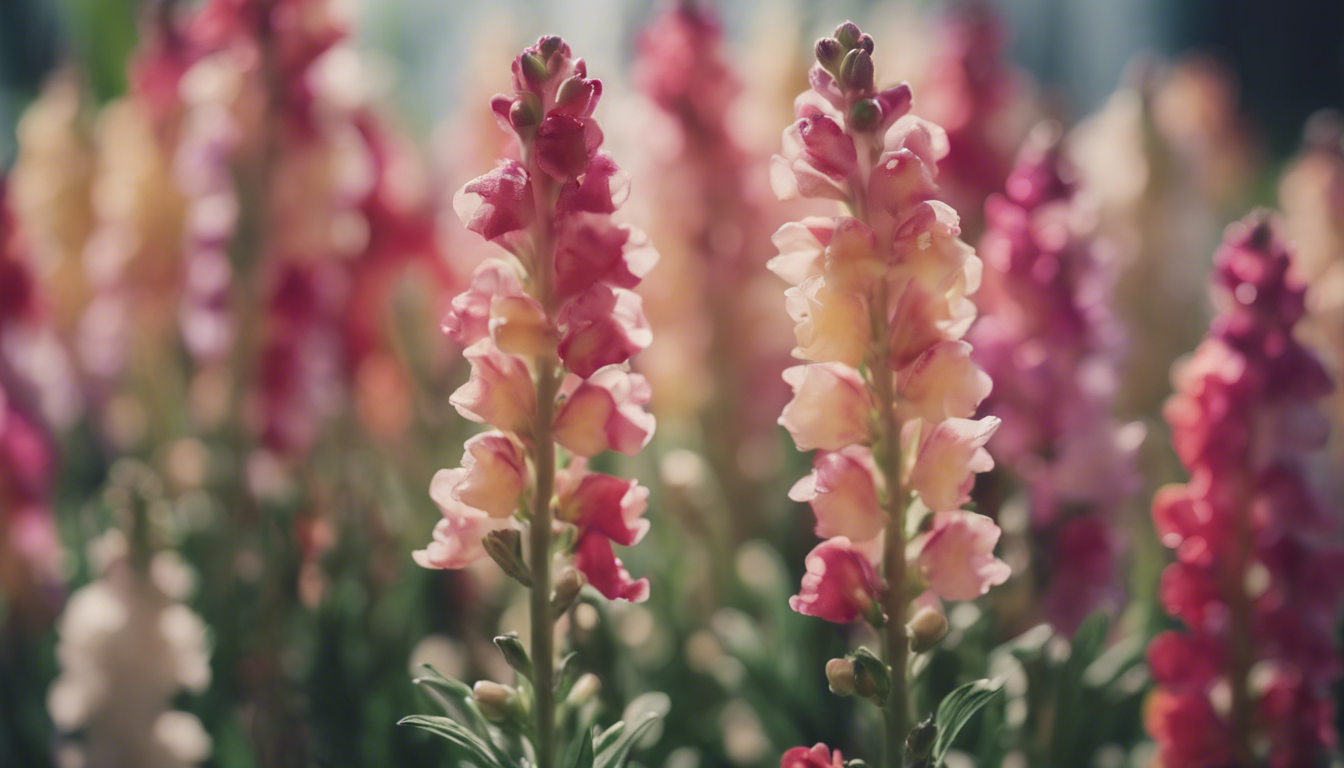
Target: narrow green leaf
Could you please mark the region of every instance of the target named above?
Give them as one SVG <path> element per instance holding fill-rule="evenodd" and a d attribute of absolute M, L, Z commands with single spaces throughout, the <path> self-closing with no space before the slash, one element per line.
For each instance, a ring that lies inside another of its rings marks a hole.
<path fill-rule="evenodd" d="M 942 764 L 943 759 L 961 730 L 974 714 L 984 707 L 1000 693 L 1003 685 L 1001 681 L 980 680 L 962 686 L 954 690 L 939 704 L 935 718 L 938 731 L 933 750 L 930 755 L 932 765 L 937 766 Z"/>
<path fill-rule="evenodd" d="M 605 751 L 599 750 L 596 755 L 595 768 L 624 768 L 630 752 L 638 740 L 661 716 L 655 713 L 650 713 L 633 728 L 628 729 L 622 728 L 623 732 L 610 744 Z"/>
<path fill-rule="evenodd" d="M 596 734 L 591 732 L 581 732 L 578 737 L 579 741 L 579 748 L 574 757 L 573 761 L 569 764 L 570 768 L 594 768 L 595 755 L 593 743 Z"/>
<path fill-rule="evenodd" d="M 413 683 L 419 686 L 443 706 L 446 714 L 459 715 L 466 720 L 470 730 L 488 746 L 497 761 L 507 763 L 506 756 L 495 742 L 488 722 L 476 703 L 471 688 L 461 681 L 443 675 L 428 665 L 421 665 L 418 677 L 413 679 Z"/>
<path fill-rule="evenodd" d="M 399 721 L 397 725 L 406 725 L 426 730 L 447 740 L 460 748 L 481 768 L 504 768 L 503 764 L 496 758 L 491 748 L 477 736 L 460 724 L 450 718 L 433 716 L 415 715 L 406 717 Z"/>

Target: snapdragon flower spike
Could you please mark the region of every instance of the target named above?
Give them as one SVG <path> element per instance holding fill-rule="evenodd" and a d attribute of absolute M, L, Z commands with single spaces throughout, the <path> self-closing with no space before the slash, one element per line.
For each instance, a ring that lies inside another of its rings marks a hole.
<path fill-rule="evenodd" d="M 22 236 L 8 208 L 6 183 L 0 178 L 0 343 L 0 371 L 0 556 L 13 565 L 0 573 L 0 594 L 10 601 L 18 620 L 42 619 L 40 605 L 34 605 L 32 585 L 53 586 L 59 582 L 60 542 L 51 512 L 58 457 L 51 404 L 47 402 L 54 389 L 43 382 L 43 374 L 65 372 L 35 370 L 33 363 L 41 360 L 48 369 L 63 360 L 59 347 L 25 349 L 24 339 L 41 338 L 49 323 L 37 282 L 27 262 Z"/>
<path fill-rule="evenodd" d="M 1191 477 L 1187 484 L 1165 488 L 1154 500 L 1153 517 L 1161 541 L 1176 552 L 1176 560 L 1163 574 L 1159 595 L 1165 608 L 1186 626 L 1153 639 L 1148 658 L 1158 688 L 1147 711 L 1147 727 L 1158 743 L 1162 765 L 1179 768 L 1218 764 L 1311 765 L 1336 744 L 1330 687 L 1342 672 L 1334 637 L 1344 591 L 1344 550 L 1332 542 L 1339 523 L 1313 499 L 1302 463 L 1327 437 L 1319 403 L 1333 388 L 1322 365 L 1293 335 L 1304 313 L 1304 288 L 1290 276 L 1291 253 L 1276 235 L 1274 220 L 1260 213 L 1230 226 L 1216 258 L 1215 291 L 1220 310 L 1206 339 L 1175 375 L 1177 391 L 1165 407 L 1176 448 Z"/>
<path fill-rule="evenodd" d="M 1111 416 L 1121 333 L 1107 309 L 1109 278 L 1075 198 L 1075 172 L 1063 155 L 1060 128 L 1051 122 L 1037 126 L 1023 146 L 1003 194 L 991 197 L 986 207 L 988 229 L 979 250 L 986 262 L 985 288 L 981 293 L 982 318 L 971 331 L 975 360 L 991 374 L 996 385 L 985 405 L 986 411 L 1002 418 L 1006 424 L 987 445 L 992 455 L 1015 475 L 1030 502 L 1034 581 L 1042 585 L 1041 614 L 1063 632 L 1070 633 L 1096 608 L 1116 608 L 1120 597 L 1114 566 L 1117 553 L 1116 517 L 1139 485 L 1134 457 L 1143 433 L 1140 425 L 1120 425 Z"/>
<path fill-rule="evenodd" d="M 516 136 L 521 157 L 502 160 L 493 171 L 462 186 L 453 204 L 466 227 L 504 249 L 499 258 L 486 259 L 477 269 L 467 290 L 454 298 L 441 326 L 448 338 L 464 346 L 472 377 L 449 400 L 465 418 L 493 426 L 495 430 L 468 440 L 464 467 L 438 484 L 451 489 L 435 496 L 446 516 L 435 534 L 440 549 L 416 557 L 425 567 L 462 568 L 479 554 L 481 537 L 498 526 L 510 526 L 539 514 L 535 504 L 549 504 L 557 522 L 577 529 L 568 555 L 589 583 L 609 599 L 647 600 L 649 581 L 632 579 L 611 547 L 636 545 L 649 526 L 642 518 L 648 491 L 631 481 L 586 471 L 586 459 L 611 449 L 632 456 L 650 442 L 656 423 L 644 409 L 652 393 L 643 375 L 629 373 L 627 361 L 653 341 L 640 297 L 631 291 L 659 258 L 642 231 L 614 222 L 611 215 L 625 200 L 629 184 L 611 157 L 600 151 L 603 133 L 592 116 L 603 90 L 560 38 L 546 37 L 523 52 L 513 63 L 514 94 L 496 96 L 491 105 L 501 126 Z M 565 468 L 538 464 L 555 450 L 542 442 L 559 444 L 572 457 Z M 542 472 L 555 476 L 553 498 L 533 501 Z M 537 424 L 544 403 L 552 417 L 550 424 Z"/>
<path fill-rule="evenodd" d="M 963 339 L 977 311 L 968 297 L 980 286 L 981 263 L 961 239 L 957 212 L 936 199 L 938 163 L 949 151 L 943 129 L 908 113 L 913 100 L 907 84 L 879 91 L 873 78 L 872 39 L 848 23 L 816 45 L 817 61 L 809 76 L 813 87 L 795 100 L 797 121 L 784 132 L 783 153 L 774 158 L 770 180 L 779 198 L 809 197 L 842 201 L 849 215 L 809 218 L 782 226 L 773 239 L 780 253 L 767 266 L 794 287 L 785 292 L 788 311 L 797 324 L 794 356 L 806 362 L 783 373 L 795 394 L 779 419 L 800 450 L 819 450 L 812 473 L 794 486 L 790 498 L 812 504 L 819 536 L 828 538 L 809 555 L 802 593 L 791 602 L 795 610 L 842 624 L 863 617 L 881 624 L 883 606 L 904 611 L 907 584 L 922 584 L 947 600 L 971 600 L 1007 578 L 1007 566 L 993 555 L 999 529 L 989 518 L 962 511 L 975 475 L 994 466 L 984 446 L 1000 424 L 996 417 L 974 418 L 992 383 L 971 358 L 971 345 Z M 902 520 L 908 508 L 933 515 L 906 553 Z"/>

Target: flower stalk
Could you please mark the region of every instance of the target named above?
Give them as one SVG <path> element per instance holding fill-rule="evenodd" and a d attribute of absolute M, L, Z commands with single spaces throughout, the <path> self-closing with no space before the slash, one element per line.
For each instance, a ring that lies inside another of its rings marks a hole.
<path fill-rule="evenodd" d="M 495 427 L 467 441 L 461 469 L 439 471 L 430 492 L 443 514 L 430 545 L 413 556 L 427 568 L 462 568 L 488 554 L 530 588 L 531 656 L 533 762 L 540 768 L 553 768 L 556 759 L 555 620 L 586 582 L 608 599 L 647 600 L 648 579 L 632 580 L 611 545 L 634 546 L 649 529 L 644 514 L 648 492 L 635 482 L 587 470 L 588 459 L 610 449 L 633 456 L 651 440 L 655 420 L 641 408 L 651 397 L 647 381 L 628 370 L 627 360 L 652 341 L 640 299 L 631 290 L 658 259 L 640 231 L 613 223 L 611 215 L 624 200 L 628 184 L 610 156 L 599 151 L 603 134 L 591 116 L 603 89 L 559 37 L 544 37 L 518 57 L 513 64 L 514 94 L 495 96 L 491 105 L 499 124 L 518 138 L 519 160 L 503 160 L 495 170 L 464 185 L 453 204 L 466 226 L 506 252 L 478 266 L 468 290 L 456 297 L 442 327 L 473 365 L 471 379 L 450 398 L 463 417 Z M 516 530 L 527 524 L 526 570 L 493 532 Z M 573 563 L 558 582 L 552 571 L 558 554 Z M 556 536 L 566 526 L 574 535 Z"/>
<path fill-rule="evenodd" d="M 1008 567 L 992 554 L 1000 532 L 991 520 L 963 509 L 976 474 L 994 466 L 983 446 L 998 427 L 998 418 L 971 419 L 990 388 L 989 377 L 970 361 L 970 345 L 962 340 L 976 313 L 968 297 L 978 287 L 981 265 L 973 251 L 961 241 L 957 213 L 936 198 L 937 162 L 948 152 L 946 134 L 937 126 L 908 114 L 913 97 L 907 84 L 879 91 L 874 86 L 873 39 L 848 22 L 816 44 L 817 63 L 809 73 L 813 88 L 794 103 L 799 120 L 784 133 L 784 153 L 773 159 L 771 182 L 779 198 L 812 197 L 839 201 L 850 215 L 810 218 L 783 226 L 773 239 L 781 253 L 768 266 L 795 287 L 786 291 L 786 307 L 797 324 L 794 356 L 810 362 L 784 372 L 795 394 L 779 419 L 801 450 L 817 450 L 813 472 L 793 486 L 789 498 L 811 504 L 823 542 L 809 555 L 801 592 L 789 603 L 796 611 L 842 624 L 863 617 L 884 635 L 882 704 L 886 729 L 884 766 L 902 768 L 911 725 L 907 618 L 912 597 L 927 587 L 923 602 L 940 608 L 940 600 L 972 600 L 1008 578 Z M 912 509 L 922 515 L 914 541 L 905 536 Z"/>

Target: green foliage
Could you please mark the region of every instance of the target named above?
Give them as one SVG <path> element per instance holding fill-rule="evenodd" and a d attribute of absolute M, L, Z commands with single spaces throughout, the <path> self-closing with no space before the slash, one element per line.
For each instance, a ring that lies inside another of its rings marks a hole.
<path fill-rule="evenodd" d="M 934 719 L 937 729 L 937 735 L 930 755 L 934 766 L 940 765 L 961 730 L 975 714 L 1002 692 L 1003 682 L 992 682 L 988 680 L 979 680 L 956 689 L 941 702 Z"/>

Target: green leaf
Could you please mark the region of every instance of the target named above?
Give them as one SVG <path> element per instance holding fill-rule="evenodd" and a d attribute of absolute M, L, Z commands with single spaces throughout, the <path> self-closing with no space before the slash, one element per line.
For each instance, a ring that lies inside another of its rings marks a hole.
<path fill-rule="evenodd" d="M 422 688 L 445 709 L 446 714 L 450 715 L 460 713 L 465 716 L 473 730 L 482 737 L 489 737 L 488 724 L 475 702 L 471 688 L 461 681 L 444 676 L 428 665 L 421 665 L 418 677 L 411 681 Z"/>
<path fill-rule="evenodd" d="M 1000 693 L 1003 685 L 1001 681 L 981 680 L 961 686 L 951 692 L 939 705 L 935 716 L 938 732 L 930 758 L 934 766 L 940 765 L 961 730 L 974 714 L 984 707 Z"/>
<path fill-rule="evenodd" d="M 576 680 L 579 674 L 578 666 L 575 662 L 578 656 L 577 652 L 571 652 L 561 659 L 555 673 L 555 688 L 558 698 L 562 699 L 566 696 Z"/>
<path fill-rule="evenodd" d="M 447 740 L 456 746 L 472 761 L 480 768 L 504 768 L 504 764 L 495 756 L 492 748 L 477 736 L 456 721 L 446 717 L 415 715 L 406 717 L 399 721 L 397 725 L 408 725 L 428 731 Z"/>
<path fill-rule="evenodd" d="M 594 768 L 623 768 L 635 743 L 661 716 L 655 713 L 650 713 L 633 728 L 626 728 L 624 722 L 618 722 L 600 736 L 596 748 L 596 756 Z M 615 731 L 614 738 L 609 737 Z"/>
<path fill-rule="evenodd" d="M 579 735 L 579 749 L 575 754 L 573 760 L 569 764 L 569 768 L 594 768 L 595 756 L 593 742 L 597 735 L 595 732 L 584 732 Z"/>
<path fill-rule="evenodd" d="M 428 665 L 421 665 L 418 676 L 412 680 L 443 706 L 447 715 L 460 715 L 466 721 L 465 725 L 486 744 L 497 761 L 507 765 L 508 758 L 495 742 L 488 722 L 476 703 L 471 688 L 461 681 L 443 675 Z"/>
<path fill-rule="evenodd" d="M 522 677 L 530 681 L 533 677 L 533 668 L 532 663 L 526 651 L 516 634 L 506 634 L 494 638 L 494 642 L 501 652 L 507 663 Z"/>

